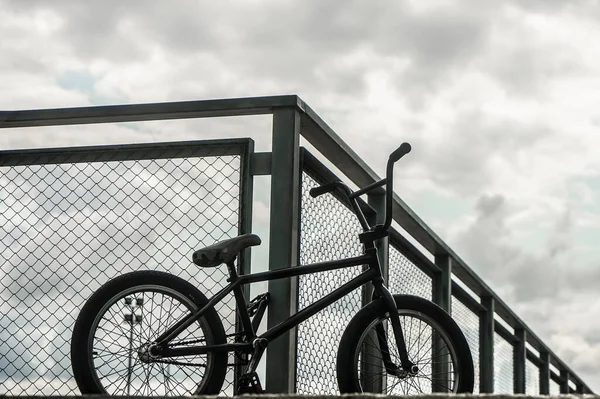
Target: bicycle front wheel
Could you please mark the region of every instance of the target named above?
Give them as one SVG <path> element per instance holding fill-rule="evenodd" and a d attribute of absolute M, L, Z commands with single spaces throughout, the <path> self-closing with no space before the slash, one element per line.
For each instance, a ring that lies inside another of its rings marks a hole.
<path fill-rule="evenodd" d="M 382 299 L 374 301 L 359 311 L 348 325 L 341 339 L 337 361 L 337 373 L 338 383 L 341 393 L 371 392 L 382 393 L 389 395 L 412 395 L 436 393 L 458 393 L 473 392 L 474 372 L 472 358 L 468 344 L 456 322 L 442 309 L 433 303 L 420 297 L 405 295 L 394 295 L 409 359 L 417 367 L 411 371 L 402 370 L 388 311 Z M 391 361 L 386 366 L 384 361 L 386 357 Z"/>
<path fill-rule="evenodd" d="M 156 271 L 140 271 L 123 275 L 108 282 L 92 295 L 82 309 L 74 327 L 71 345 L 71 360 L 75 379 L 82 394 L 105 394 L 121 396 L 186 396 L 204 394 L 219 394 L 227 369 L 227 352 L 218 352 L 173 358 L 153 357 L 148 349 L 155 339 L 180 320 L 203 307 L 208 301 L 202 293 L 186 281 L 170 274 Z M 170 343 L 175 347 L 221 344 L 227 343 L 221 320 L 214 308 L 208 310 L 199 320 L 181 333 Z"/>

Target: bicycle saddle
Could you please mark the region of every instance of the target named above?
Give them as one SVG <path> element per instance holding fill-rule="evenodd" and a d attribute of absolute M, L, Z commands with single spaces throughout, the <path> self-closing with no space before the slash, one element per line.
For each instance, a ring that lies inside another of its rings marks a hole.
<path fill-rule="evenodd" d="M 201 249 L 194 252 L 192 256 L 193 263 L 201 267 L 216 267 L 223 263 L 233 261 L 239 252 L 248 247 L 260 245 L 262 240 L 255 234 L 245 234 L 237 237 L 221 241 Z"/>

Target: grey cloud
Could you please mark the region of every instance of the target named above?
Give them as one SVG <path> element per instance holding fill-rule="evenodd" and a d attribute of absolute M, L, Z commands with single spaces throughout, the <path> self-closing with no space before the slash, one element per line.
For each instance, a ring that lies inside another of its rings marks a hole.
<path fill-rule="evenodd" d="M 390 25 L 377 43 L 381 43 L 383 54 L 389 53 L 394 54 L 398 57 L 407 57 L 410 66 L 405 70 L 396 73 L 396 89 L 400 96 L 408 96 L 412 105 L 420 109 L 425 99 L 444 89 L 446 84 L 456 75 L 462 74 L 472 61 L 480 56 L 489 38 L 489 30 L 488 17 L 483 13 L 476 16 L 459 9 L 434 12 L 422 16 L 407 15 Z"/>
<path fill-rule="evenodd" d="M 6 50 L 0 60 L 0 70 L 10 71 L 16 70 L 22 73 L 40 74 L 45 72 L 46 66 L 43 62 L 19 51 L 14 50 Z"/>
<path fill-rule="evenodd" d="M 300 91 L 319 87 L 359 96 L 365 91 L 364 78 L 368 65 L 334 66 L 340 58 L 362 50 L 384 60 L 409 60 L 407 70 L 400 71 L 395 84 L 402 95 L 417 97 L 439 89 L 450 71 L 457 71 L 479 53 L 487 38 L 487 19 L 459 8 L 419 15 L 403 2 L 380 2 L 376 3 L 331 1 L 302 3 L 265 3 L 260 6 L 231 2 L 208 3 L 184 2 L 182 7 L 165 7 L 164 3 L 154 2 L 145 3 L 142 11 L 135 3 L 105 2 L 91 5 L 56 2 L 52 7 L 64 20 L 64 27 L 52 39 L 69 42 L 74 56 L 86 61 L 105 58 L 118 65 L 135 61 L 152 62 L 151 56 L 157 44 L 166 55 L 191 70 L 184 75 L 199 82 L 203 81 L 215 90 L 224 90 L 214 78 L 225 68 L 242 79 L 271 81 L 288 90 Z M 207 66 L 206 60 L 216 60 L 215 66 Z M 28 6 L 19 12 L 31 12 Z"/>
<path fill-rule="evenodd" d="M 505 198 L 500 195 L 496 195 L 492 196 L 486 196 L 480 197 L 476 205 L 476 209 L 480 214 L 482 218 L 492 217 L 503 211 L 505 206 Z"/>
<path fill-rule="evenodd" d="M 37 2 L 37 10 L 43 10 L 56 13 L 62 21 L 60 30 L 41 40 L 50 41 L 59 39 L 72 45 L 77 55 L 86 61 L 102 58 L 109 58 L 115 61 L 127 62 L 147 57 L 145 42 L 136 37 L 131 37 L 123 32 L 122 24 L 128 21 L 134 15 L 139 4 L 111 1 L 104 3 L 73 3 L 59 0 L 50 4 L 43 2 Z M 36 9 L 31 7 L 31 3 L 27 5 L 16 2 L 9 7 L 13 12 L 29 15 Z"/>
<path fill-rule="evenodd" d="M 490 176 L 498 173 L 492 161 L 494 156 L 499 156 L 505 159 L 516 159 L 536 151 L 536 147 L 556 134 L 551 128 L 542 124 L 521 122 L 508 118 L 491 118 L 478 109 L 457 111 L 454 123 L 448 125 L 446 134 L 432 141 L 431 137 L 416 135 L 410 138 L 418 154 L 407 167 L 417 169 L 419 175 L 431 180 L 441 187 L 454 192 L 460 198 L 475 198 L 487 190 Z"/>
<path fill-rule="evenodd" d="M 511 241 L 511 232 L 506 225 L 506 219 L 511 214 L 510 203 L 501 195 L 479 197 L 476 207 L 476 218 L 467 230 L 454 240 L 456 247 L 466 260 L 483 279 L 498 287 L 511 286 L 514 300 L 518 302 L 538 301 L 542 298 L 554 297 L 559 294 L 579 291 L 583 289 L 594 290 L 598 280 L 594 280 L 584 285 L 580 285 L 580 270 L 566 269 L 563 265 L 565 258 L 573 248 L 570 238 L 570 231 L 572 227 L 571 211 L 567 208 L 555 223 L 543 254 L 535 255 L 525 252 L 517 242 Z M 547 273 L 552 269 L 554 273 Z"/>
<path fill-rule="evenodd" d="M 503 86 L 520 95 L 533 92 L 551 78 L 579 70 L 576 54 L 564 46 L 537 48 L 533 35 L 519 35 L 511 49 L 490 48 L 491 37 L 514 23 L 503 17 L 503 6 L 465 2 L 442 6 L 422 12 L 403 2 L 338 1 L 323 2 L 264 2 L 260 4 L 224 1 L 216 3 L 181 1 L 178 7 L 167 6 L 162 2 L 128 3 L 112 1 L 89 4 L 74 4 L 70 2 L 36 3 L 38 7 L 53 10 L 65 21 L 62 29 L 46 40 L 69 43 L 73 57 L 87 63 L 96 59 L 107 59 L 117 67 L 133 62 L 152 64 L 157 50 L 173 61 L 171 75 L 186 79 L 172 79 L 168 93 L 189 94 L 197 97 L 245 94 L 243 87 L 231 87 L 232 76 L 251 85 L 253 90 L 262 86 L 265 95 L 276 87 L 286 92 L 307 93 L 329 91 L 360 97 L 366 93 L 365 77 L 370 65 L 339 63 L 340 59 L 361 51 L 373 58 L 373 63 L 387 70 L 393 78 L 395 89 L 411 106 L 421 109 L 429 99 L 445 89 L 447 82 L 473 68 L 501 81 Z M 563 13 L 559 2 L 537 1 L 517 6 L 530 13 L 540 9 Z M 31 13 L 32 6 L 10 5 L 12 12 Z M 33 61 L 39 58 L 33 55 L 18 62 L 34 65 Z M 567 9 L 585 7 L 585 2 Z M 406 65 L 398 70 L 396 64 Z"/>
<path fill-rule="evenodd" d="M 574 5 L 579 6 L 583 6 L 594 3 L 593 1 L 583 0 L 561 1 L 563 0 L 535 0 L 521 1 L 517 0 L 510 2 L 515 6 L 524 10 L 524 11 L 536 13 L 554 13 L 572 9 Z"/>
<path fill-rule="evenodd" d="M 524 31 L 512 37 L 519 37 L 519 45 L 491 55 L 482 59 L 477 63 L 478 67 L 487 71 L 491 77 L 499 81 L 504 89 L 512 95 L 521 96 L 541 96 L 548 82 L 557 77 L 581 74 L 585 72 L 580 54 L 574 49 L 565 44 L 556 43 L 552 46 L 540 46 L 538 39 L 532 32 Z"/>

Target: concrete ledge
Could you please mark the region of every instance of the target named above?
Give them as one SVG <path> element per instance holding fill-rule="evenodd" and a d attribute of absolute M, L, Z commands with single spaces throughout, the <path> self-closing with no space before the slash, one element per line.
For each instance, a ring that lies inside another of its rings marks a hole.
<path fill-rule="evenodd" d="M 234 397 L 236 398 L 251 398 L 280 399 L 287 398 L 300 399 L 304 398 L 309 399 L 332 399 L 336 398 L 353 399 L 436 399 L 447 398 L 510 399 L 516 398 L 547 399 L 553 398 L 562 399 L 600 399 L 600 395 L 590 394 L 575 394 L 553 395 L 497 394 L 465 394 L 453 395 L 443 394 L 417 395 L 397 396 L 377 394 L 371 394 L 321 395 L 307 395 L 285 394 L 264 394 L 260 395 L 242 395 Z M 86 395 L 84 396 L 15 396 L 13 398 L 28 399 L 52 398 L 59 399 L 115 399 L 115 396 L 103 395 Z M 169 399 L 184 398 L 205 399 L 232 398 L 224 396 L 156 396 L 157 399 Z M 146 398 L 145 396 L 119 396 L 120 399 L 135 399 Z M 13 397 L 10 394 L 6 395 L 0 395 L 0 397 Z"/>

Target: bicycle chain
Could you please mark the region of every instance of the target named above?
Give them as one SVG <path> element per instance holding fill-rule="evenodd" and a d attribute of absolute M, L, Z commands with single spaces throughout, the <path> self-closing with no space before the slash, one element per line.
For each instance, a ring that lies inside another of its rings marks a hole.
<path fill-rule="evenodd" d="M 156 360 L 151 363 L 173 364 L 175 365 L 190 366 L 206 367 L 206 364 L 187 363 L 175 361 L 165 360 L 156 361 Z"/>
<path fill-rule="evenodd" d="M 199 343 L 205 342 L 206 340 L 205 338 L 201 338 L 201 339 L 182 341 L 172 344 L 167 344 L 167 347 L 173 347 L 183 345 Z M 238 337 L 246 333 L 244 332 L 239 332 L 237 333 L 228 334 L 227 333 L 226 338 L 234 337 Z M 235 342 L 241 342 L 239 341 L 235 340 L 237 341 Z"/>
<path fill-rule="evenodd" d="M 183 341 L 171 344 L 167 344 L 168 348 L 179 346 L 200 343 L 206 342 L 205 338 Z M 187 363 L 175 361 L 167 360 L 162 360 L 160 361 L 155 361 L 155 363 L 159 363 L 179 365 L 188 366 L 202 366 L 207 367 L 203 364 Z M 242 358 L 241 352 L 235 350 L 234 355 L 241 363 L 235 365 L 244 365 L 248 364 L 248 361 Z M 244 334 L 243 332 L 239 333 L 235 333 L 226 335 L 226 337 L 231 337 L 235 336 L 238 337 Z"/>
<path fill-rule="evenodd" d="M 195 340 L 183 341 L 172 344 L 167 344 L 167 347 L 173 347 L 177 346 L 190 344 L 201 343 L 206 341 L 206 339 L 197 339 Z"/>

